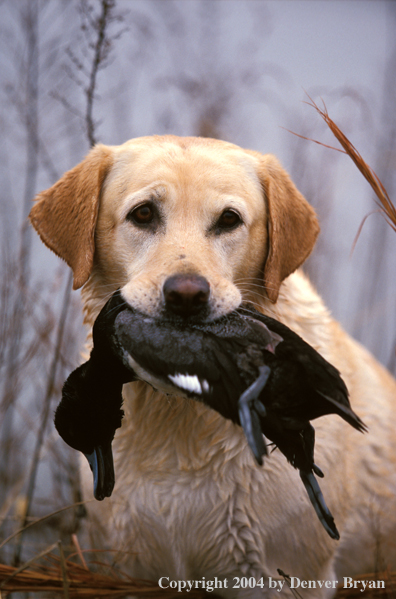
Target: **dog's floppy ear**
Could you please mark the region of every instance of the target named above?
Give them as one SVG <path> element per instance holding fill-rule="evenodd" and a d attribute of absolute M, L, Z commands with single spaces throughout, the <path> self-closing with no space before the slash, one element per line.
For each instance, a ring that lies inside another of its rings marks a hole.
<path fill-rule="evenodd" d="M 95 228 L 98 214 L 100 193 L 105 177 L 111 166 L 113 160 L 111 150 L 104 145 L 97 145 L 80 164 L 64 174 L 62 178 L 50 188 L 38 194 L 35 198 L 36 202 L 31 211 L 29 217 L 32 224 L 39 234 L 43 242 L 72 268 L 74 276 L 73 288 L 77 289 L 83 285 L 89 277 L 92 269 L 95 246 L 94 241 Z"/>
<path fill-rule="evenodd" d="M 275 157 L 271 155 L 266 155 L 260 157 L 259 177 L 264 190 L 268 213 L 268 232 L 269 236 L 268 253 L 264 269 L 264 283 L 268 297 L 272 302 L 276 302 L 282 281 L 302 264 L 311 252 L 313 248 L 320 229 L 315 212 L 295 186 L 286 172 Z"/>

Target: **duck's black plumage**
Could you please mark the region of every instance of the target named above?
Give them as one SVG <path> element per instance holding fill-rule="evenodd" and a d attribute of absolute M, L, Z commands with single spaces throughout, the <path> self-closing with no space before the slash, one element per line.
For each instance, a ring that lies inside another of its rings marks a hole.
<path fill-rule="evenodd" d="M 103 453 L 107 461 L 95 479 L 95 497 L 100 498 L 111 493 L 114 477 L 112 469 L 111 442 L 115 431 L 121 422 L 121 389 L 123 383 L 139 377 L 165 392 L 188 396 L 201 401 L 243 427 L 249 444 L 259 464 L 267 452 L 263 434 L 277 446 L 291 464 L 297 468 L 318 516 L 328 533 L 334 538 L 339 537 L 333 518 L 326 505 L 314 474 L 324 476 L 314 462 L 314 430 L 309 420 L 331 413 L 337 414 L 358 430 L 365 430 L 363 423 L 350 407 L 347 389 L 337 370 L 289 328 L 249 307 L 242 307 L 218 320 L 208 323 L 191 322 L 179 317 L 157 319 L 137 312 L 125 304 L 118 291 L 101 311 L 94 325 L 94 347 L 89 361 L 71 374 L 64 387 L 62 400 L 56 413 L 55 423 L 64 440 L 87 455 Z"/>
<path fill-rule="evenodd" d="M 122 404 L 122 388 L 124 383 L 134 380 L 134 373 L 125 366 L 120 358 L 116 339 L 112 338 L 111 329 L 108 325 L 108 319 L 111 314 L 107 313 L 106 319 L 98 318 L 93 326 L 93 347 L 89 360 L 72 372 L 64 384 L 62 391 L 62 399 L 55 412 L 55 425 L 60 435 L 67 444 L 85 454 L 88 460 L 94 475 L 94 494 L 96 499 L 101 500 L 111 495 L 115 481 L 113 461 L 111 445 L 116 429 L 120 427 L 123 415 Z"/>

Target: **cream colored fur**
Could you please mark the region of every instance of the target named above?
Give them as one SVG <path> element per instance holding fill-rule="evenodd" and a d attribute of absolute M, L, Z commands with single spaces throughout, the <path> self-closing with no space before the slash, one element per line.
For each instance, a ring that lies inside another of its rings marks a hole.
<path fill-rule="evenodd" d="M 395 532 L 396 454 L 396 382 L 365 350 L 342 331 L 302 273 L 296 270 L 312 250 L 318 230 L 314 214 L 275 159 L 222 142 L 169 136 L 137 139 L 118 147 L 97 146 L 83 162 L 49 190 L 39 195 L 31 219 L 44 241 L 73 268 L 78 286 L 85 282 L 82 293 L 87 324 L 91 327 L 101 307 L 118 287 L 133 306 L 150 314 L 160 314 L 163 305 L 162 286 L 168 275 L 187 272 L 205 276 L 211 285 L 210 319 L 231 311 L 245 298 L 296 331 L 341 371 L 351 395 L 352 407 L 369 427 L 369 433 L 362 436 L 338 417 L 329 415 L 314 422 L 316 433 L 316 461 L 325 473 L 321 486 L 342 538 L 339 542 L 330 539 L 318 522 L 298 474 L 278 451 L 273 451 L 261 468 L 256 465 L 240 428 L 197 402 L 175 397 L 165 397 L 142 382 L 125 385 L 125 418 L 113 444 L 117 482 L 112 497 L 90 507 L 91 518 L 105 529 L 106 545 L 118 550 L 130 574 L 156 580 L 162 576 L 180 580 L 236 576 L 277 577 L 277 568 L 305 580 L 330 580 L 374 570 L 379 561 L 396 566 Z M 162 225 L 155 231 L 141 230 L 125 219 L 129 211 L 150 198 L 162 212 Z M 67 251 L 67 241 L 79 221 L 79 205 L 89 201 L 97 212 L 88 222 L 82 249 Z M 210 227 L 223 210 L 231 207 L 240 213 L 245 225 L 217 237 Z M 228 589 L 228 596 L 279 597 L 279 592 Z M 92 477 L 84 464 L 85 496 L 92 497 Z M 303 597 L 328 597 L 333 590 L 304 591 Z"/>

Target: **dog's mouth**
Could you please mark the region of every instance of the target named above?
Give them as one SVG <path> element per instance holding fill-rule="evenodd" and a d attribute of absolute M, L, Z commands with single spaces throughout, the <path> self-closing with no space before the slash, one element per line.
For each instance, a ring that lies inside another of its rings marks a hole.
<path fill-rule="evenodd" d="M 212 306 L 209 301 L 202 306 L 176 310 L 170 309 L 165 302 L 161 302 L 157 310 L 152 312 L 147 312 L 142 306 L 136 307 L 128 301 L 123 299 L 124 306 L 132 311 L 140 317 L 143 317 L 161 326 L 161 324 L 180 329 L 187 329 L 191 326 L 201 326 L 208 325 L 214 322 L 226 319 L 229 315 L 240 307 L 246 303 L 242 300 L 234 305 L 229 307 L 225 312 L 219 309 L 218 305 Z"/>
<path fill-rule="evenodd" d="M 141 310 L 137 309 L 125 302 L 125 308 L 130 308 L 133 313 L 139 318 L 145 319 L 147 322 L 151 322 L 157 326 L 162 327 L 175 328 L 179 330 L 186 330 L 191 327 L 208 325 L 226 319 L 229 314 L 230 313 L 218 315 L 215 314 L 208 308 L 195 314 L 190 313 L 183 315 L 173 313 L 164 308 L 157 314 L 148 314 Z"/>
<path fill-rule="evenodd" d="M 164 302 L 158 313 L 149 313 L 130 304 L 123 296 L 121 290 L 118 290 L 114 296 L 115 304 L 120 307 L 122 305 L 126 311 L 134 314 L 137 320 L 144 321 L 160 328 L 183 330 L 188 331 L 188 329 L 197 327 L 201 329 L 216 323 L 220 324 L 226 322 L 230 315 L 240 308 L 248 309 L 250 304 L 247 302 L 242 301 L 236 306 L 224 313 L 213 310 L 208 301 L 205 306 L 195 310 L 182 310 L 178 311 L 170 310 Z M 128 332 L 129 323 L 125 332 Z"/>
<path fill-rule="evenodd" d="M 219 276 L 215 273 L 203 275 L 196 269 L 191 269 L 187 272 L 178 272 L 168 275 L 164 274 L 160 277 L 140 276 L 132 277 L 120 290 L 121 295 L 127 306 L 143 314 L 161 320 L 171 321 L 183 327 L 191 323 L 209 323 L 237 309 L 243 300 L 242 293 L 230 278 Z"/>
<path fill-rule="evenodd" d="M 203 325 L 218 319 L 218 317 L 214 316 L 210 308 L 206 306 L 204 309 L 198 310 L 195 313 L 191 311 L 177 314 L 168 310 L 165 306 L 154 320 L 160 324 L 161 322 L 172 326 L 172 325 L 178 328 L 187 328 L 191 325 Z"/>

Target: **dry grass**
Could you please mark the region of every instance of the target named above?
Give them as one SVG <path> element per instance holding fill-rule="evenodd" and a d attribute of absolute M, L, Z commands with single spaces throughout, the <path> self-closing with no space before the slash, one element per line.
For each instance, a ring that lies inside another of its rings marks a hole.
<path fill-rule="evenodd" d="M 315 102 L 310 98 L 309 105 L 313 107 L 319 113 L 343 148 L 345 153 L 350 157 L 368 182 L 374 191 L 376 196 L 376 203 L 380 212 L 384 217 L 389 226 L 396 232 L 396 208 L 392 202 L 384 186 L 374 171 L 364 160 L 361 155 L 350 141 L 329 116 L 327 109 L 324 103 L 323 109 L 319 108 Z M 368 215 L 363 220 L 360 226 L 354 241 L 353 248 L 355 245 Z"/>
<path fill-rule="evenodd" d="M 87 598 L 119 598 L 132 596 L 136 597 L 173 599 L 180 595 L 177 590 L 162 588 L 153 582 L 130 577 L 126 574 L 119 571 L 115 571 L 107 564 L 97 561 L 91 563 L 89 568 L 80 551 L 65 558 L 62 545 L 58 542 L 19 568 L 0 564 L 0 598 L 11 592 L 27 592 L 37 594 L 41 597 L 47 592 L 51 597 L 58 596 L 68 599 Z M 188 595 L 193 599 L 202 599 L 207 593 L 203 590 L 192 589 Z M 76 563 L 71 560 L 77 557 L 82 558 L 82 565 Z M 57 549 L 61 553 L 59 557 L 51 552 Z"/>
<path fill-rule="evenodd" d="M 318 106 L 313 99 L 308 96 L 310 101 L 306 103 L 315 109 L 324 120 L 334 135 L 341 145 L 343 149 L 335 148 L 313 139 L 302 136 L 294 132 L 291 132 L 299 137 L 313 142 L 328 148 L 345 153 L 351 158 L 359 170 L 371 186 L 376 196 L 376 203 L 379 210 L 391 228 L 396 232 L 396 208 L 389 196 L 384 186 L 374 171 L 365 161 L 359 152 L 346 136 L 329 116 L 326 106 L 323 101 L 323 110 Z M 360 226 L 354 245 L 355 245 L 363 225 L 368 215 L 367 215 Z"/>
<path fill-rule="evenodd" d="M 35 559 L 31 560 L 21 568 L 16 568 L 0 564 L 0 598 L 11 592 L 26 592 L 38 594 L 41 598 L 43 593 L 68 599 L 89 598 L 119 598 L 133 596 L 154 599 L 175 599 L 181 595 L 177 590 L 162 588 L 153 582 L 130 577 L 119 571 L 115 572 L 110 566 L 98 561 L 92 562 L 90 567 L 96 570 L 88 568 L 84 559 L 83 566 L 72 561 L 77 554 L 72 555 L 66 560 L 63 555 L 63 550 L 60 550 L 60 558 L 52 553 L 46 556 L 47 563 L 33 563 Z M 339 588 L 334 599 L 356 599 L 362 597 L 362 591 L 366 599 L 390 599 L 396 597 L 396 572 L 385 571 L 380 573 L 359 576 L 358 581 L 384 581 L 385 588 L 372 589 L 367 588 L 363 591 L 363 586 L 359 583 L 356 588 Z M 194 589 L 189 592 L 190 599 L 202 599 L 207 596 L 207 591 Z M 43 559 L 43 554 L 62 546 L 59 542 L 38 556 L 36 560 Z M 294 591 L 293 596 L 304 599 L 304 592 Z M 213 599 L 218 597 L 211 592 Z"/>
<path fill-rule="evenodd" d="M 72 599 L 76 598 L 99 597 L 118 598 L 130 595 L 155 598 L 159 596 L 171 597 L 176 596 L 176 592 L 166 589 L 161 589 L 156 583 L 135 579 L 124 579 L 112 576 L 93 572 L 68 560 L 65 560 L 65 579 L 62 574 L 62 563 L 60 558 L 52 557 L 53 565 L 38 566 L 16 573 L 16 568 L 0 564 L 0 588 L 3 593 L 14 592 L 46 593 L 57 594 Z M 202 597 L 202 593 L 195 593 L 195 597 Z"/>

